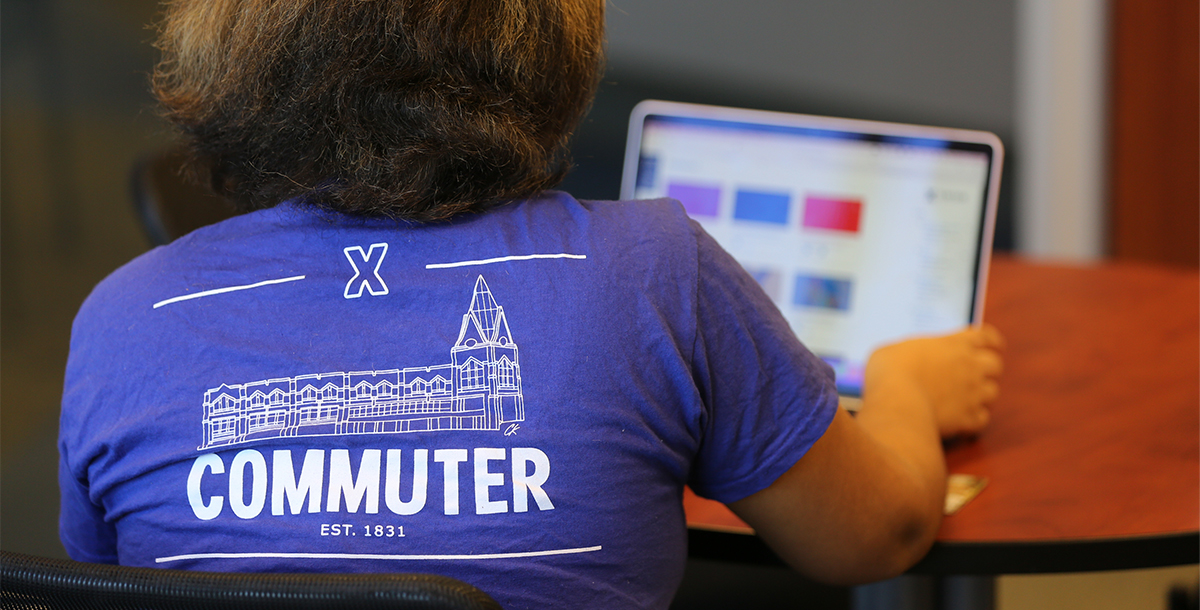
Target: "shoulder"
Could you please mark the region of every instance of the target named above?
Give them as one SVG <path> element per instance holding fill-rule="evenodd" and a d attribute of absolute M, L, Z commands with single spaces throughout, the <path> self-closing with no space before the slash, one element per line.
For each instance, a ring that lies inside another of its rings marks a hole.
<path fill-rule="evenodd" d="M 523 202 L 507 213 L 527 217 L 536 230 L 557 233 L 567 240 L 579 242 L 593 250 L 600 261 L 609 260 L 619 261 L 627 274 L 641 268 L 665 265 L 682 265 L 695 268 L 699 227 L 688 217 L 680 202 L 670 199 L 604 201 L 594 200 L 578 200 L 562 192 L 547 192 L 543 196 Z"/>
<path fill-rule="evenodd" d="M 252 254 L 275 248 L 282 237 L 266 237 L 272 233 L 281 236 L 287 233 L 278 229 L 289 220 L 282 211 L 271 209 L 240 216 L 199 229 L 172 242 L 145 252 L 115 270 L 98 283 L 80 306 L 72 327 L 71 351 L 79 352 L 104 348 L 109 352 L 124 343 L 141 341 L 146 335 L 160 332 L 163 317 L 153 315 L 174 300 L 208 290 L 216 285 L 208 278 L 217 277 L 222 286 L 249 282 L 240 277 L 239 269 Z"/>
<path fill-rule="evenodd" d="M 692 223 L 680 203 L 675 200 L 666 198 L 643 200 L 579 200 L 566 193 L 555 191 L 548 191 L 537 197 L 488 213 L 498 220 L 518 217 L 532 224 L 552 225 L 560 229 L 589 230 L 605 234 L 611 238 L 627 237 L 635 239 L 653 235 L 657 240 L 676 238 L 687 239 L 691 232 Z"/>

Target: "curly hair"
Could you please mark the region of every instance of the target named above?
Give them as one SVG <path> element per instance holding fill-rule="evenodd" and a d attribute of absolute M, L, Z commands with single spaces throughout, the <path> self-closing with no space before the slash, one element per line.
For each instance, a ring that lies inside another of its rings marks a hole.
<path fill-rule="evenodd" d="M 603 0 L 174 0 L 168 4 L 156 44 L 163 55 L 153 74 L 153 88 L 169 119 L 181 128 L 191 152 L 193 174 L 245 210 L 264 208 L 301 195 L 306 203 L 353 214 L 430 221 L 485 209 L 557 185 L 570 167 L 566 143 L 594 97 L 603 61 Z"/>

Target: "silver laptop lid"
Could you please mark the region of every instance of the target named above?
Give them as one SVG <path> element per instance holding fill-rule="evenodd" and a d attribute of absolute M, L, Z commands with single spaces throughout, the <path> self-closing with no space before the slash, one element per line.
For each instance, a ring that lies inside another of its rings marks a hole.
<path fill-rule="evenodd" d="M 874 348 L 910 336 L 951 331 L 981 320 L 1003 152 L 1001 141 L 992 133 L 653 101 L 637 105 L 631 118 L 621 193 L 623 199 L 670 197 L 680 200 L 691 215 L 758 280 L 806 346 L 833 366 L 841 394 L 859 396 L 866 359 Z"/>

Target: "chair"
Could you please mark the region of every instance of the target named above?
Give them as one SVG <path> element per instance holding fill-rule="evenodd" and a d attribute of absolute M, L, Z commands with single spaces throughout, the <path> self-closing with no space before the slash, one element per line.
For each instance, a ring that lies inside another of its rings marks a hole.
<path fill-rule="evenodd" d="M 1167 610 L 1198 610 L 1200 607 L 1200 580 L 1196 583 L 1189 586 L 1181 585 L 1173 585 L 1169 591 L 1167 599 L 1168 601 Z"/>
<path fill-rule="evenodd" d="M 142 156 L 135 162 L 130 175 L 130 190 L 135 210 L 147 237 L 153 246 L 164 245 L 198 228 L 224 220 L 238 214 L 233 205 L 204 187 L 190 182 L 184 178 L 181 172 L 186 155 L 181 147 L 176 146 L 153 151 Z"/>
<path fill-rule="evenodd" d="M 93 610 L 153 610 L 329 609 L 500 610 L 500 605 L 480 589 L 448 577 L 419 574 L 281 574 L 195 572 L 94 564 L 32 556 L 0 550 L 0 609 Z"/>

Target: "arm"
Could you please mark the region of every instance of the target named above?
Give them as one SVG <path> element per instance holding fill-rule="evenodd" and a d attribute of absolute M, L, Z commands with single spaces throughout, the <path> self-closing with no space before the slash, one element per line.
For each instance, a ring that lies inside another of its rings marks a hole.
<path fill-rule="evenodd" d="M 91 502 L 86 486 L 72 474 L 66 460 L 65 453 L 60 453 L 59 475 L 60 495 L 59 533 L 61 542 L 70 557 L 78 562 L 118 564 L 116 546 L 116 531 L 114 525 L 105 521 L 102 508 Z"/>
<path fill-rule="evenodd" d="M 934 540 L 940 523 L 945 491 L 945 467 L 940 438 L 979 432 L 988 422 L 987 406 L 996 398 L 1002 340 L 995 328 L 984 327 L 946 336 L 906 341 L 877 350 L 868 363 L 863 391 L 864 401 L 856 419 L 840 409 L 824 436 L 789 470 L 766 489 L 729 505 L 787 562 L 802 573 L 825 582 L 847 584 L 872 581 L 900 574 L 922 557 Z"/>

